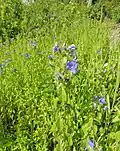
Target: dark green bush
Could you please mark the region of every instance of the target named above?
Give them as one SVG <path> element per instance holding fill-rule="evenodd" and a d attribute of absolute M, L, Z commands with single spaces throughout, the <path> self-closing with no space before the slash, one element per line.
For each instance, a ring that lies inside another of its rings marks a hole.
<path fill-rule="evenodd" d="M 112 1 L 113 0 L 104 1 L 100 0 L 102 1 L 92 1 L 94 2 L 92 6 L 88 8 L 87 15 L 88 13 L 89 18 L 100 20 L 100 19 L 104 20 L 104 18 L 108 18 L 113 20 L 117 22 L 120 22 L 120 11 L 119 13 L 120 7 L 120 2 L 118 0 Z"/>
<path fill-rule="evenodd" d="M 119 5 L 113 9 L 112 12 L 112 19 L 116 21 L 118 23 L 120 23 L 120 5 Z"/>
<path fill-rule="evenodd" d="M 100 20 L 100 19 L 105 17 L 106 15 L 106 11 L 105 6 L 101 3 L 97 3 L 88 8 L 88 11 L 87 11 L 89 18 L 94 19 Z"/>
<path fill-rule="evenodd" d="M 0 36 L 3 42 L 7 40 L 10 40 L 11 38 L 15 38 L 16 35 L 21 32 L 22 26 L 21 28 L 21 23 L 24 19 L 23 18 L 23 4 L 18 0 L 13 0 L 9 1 L 5 0 L 6 1 L 2 1 L 0 7 Z"/>

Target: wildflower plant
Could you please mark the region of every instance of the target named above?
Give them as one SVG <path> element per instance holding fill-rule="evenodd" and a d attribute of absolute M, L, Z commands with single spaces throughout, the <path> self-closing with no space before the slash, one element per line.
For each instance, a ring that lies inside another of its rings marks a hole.
<path fill-rule="evenodd" d="M 92 150 L 119 150 L 120 142 L 119 135 L 120 137 L 119 123 L 120 111 L 120 95 L 119 91 L 120 87 L 120 62 L 119 47 L 115 50 L 109 50 L 108 41 L 109 26 L 111 26 L 110 22 L 105 22 L 102 24 L 93 20 L 89 20 L 86 16 L 84 8 L 71 2 L 67 5 L 54 0 L 47 0 L 43 1 L 35 1 L 34 4 L 25 5 L 25 19 L 17 26 L 21 26 L 24 32 L 16 37 L 13 41 L 9 40 L 9 43 L 5 43 L 0 46 L 0 150 L 19 150 L 23 151 L 30 150 L 43 151 L 47 150 L 64 151 L 75 150 L 73 151 Z M 9 7 L 3 3 L 1 18 L 4 21 L 5 12 L 7 11 L 7 18 L 9 18 Z M 14 5 L 15 10 L 10 10 L 16 15 L 17 5 Z M 2 34 L 5 35 L 6 31 L 1 29 Z M 16 16 L 17 20 L 20 16 Z M 23 27 L 26 23 L 26 28 Z M 11 26 L 13 24 L 7 24 Z"/>
<path fill-rule="evenodd" d="M 67 69 L 71 71 L 73 72 L 71 73 L 75 74 L 77 71 L 78 63 L 77 65 L 76 61 L 73 60 L 67 63 Z"/>
<path fill-rule="evenodd" d="M 76 49 L 76 47 L 73 43 L 72 45 L 68 47 L 66 43 L 60 45 L 58 42 L 56 42 L 53 48 L 53 55 L 49 55 L 48 57 L 50 61 L 50 65 L 51 63 L 54 67 L 54 73 L 60 74 L 61 76 L 61 78 L 59 79 L 61 79 L 65 82 L 66 80 L 64 79 L 68 78 L 70 79 L 72 75 L 72 74 L 76 74 L 78 71 L 78 64 L 76 60 L 71 58 L 74 56 L 71 56 L 71 50 L 72 52 L 74 51 L 75 53 Z M 75 54 L 74 58 L 76 56 Z M 71 61 L 69 60 L 72 59 Z M 69 71 L 71 72 L 68 72 Z"/>

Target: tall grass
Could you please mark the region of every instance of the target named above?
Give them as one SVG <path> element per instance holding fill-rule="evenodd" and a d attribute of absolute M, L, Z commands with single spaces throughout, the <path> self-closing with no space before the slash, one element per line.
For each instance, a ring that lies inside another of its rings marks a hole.
<path fill-rule="evenodd" d="M 60 3 L 51 3 L 45 10 L 44 5 L 36 3 L 31 5 L 31 14 L 31 18 L 28 17 L 30 21 L 26 28 L 27 34 L 23 35 L 24 34 L 19 35 L 9 43 L 4 43 L 0 48 L 0 107 L 1 111 L 0 116 L 0 147 L 1 151 L 13 150 L 20 151 L 69 151 L 98 150 L 119 151 L 120 147 L 120 133 L 119 129 L 120 115 L 120 65 L 120 55 L 119 46 L 115 49 L 110 50 L 109 43 L 109 35 L 112 25 L 111 21 L 102 23 L 97 21 L 88 19 L 85 14 L 85 8 L 71 3 L 67 5 L 64 5 Z M 75 74 L 68 70 L 66 66 L 68 62 L 74 59 L 68 47 L 73 44 L 78 48 L 75 50 L 77 60 L 75 60 L 80 71 Z M 54 52 L 53 48 L 56 42 L 58 42 L 58 46 L 61 50 L 61 52 Z M 41 8 L 46 15 L 46 16 L 39 14 Z M 65 42 L 67 50 L 62 49 Z M 101 104 L 101 98 L 103 102 Z"/>

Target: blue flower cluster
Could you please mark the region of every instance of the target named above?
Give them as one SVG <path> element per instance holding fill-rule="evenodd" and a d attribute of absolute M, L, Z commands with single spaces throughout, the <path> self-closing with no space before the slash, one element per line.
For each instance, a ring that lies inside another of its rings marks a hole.
<path fill-rule="evenodd" d="M 61 52 L 61 49 L 59 47 L 57 42 L 56 42 L 53 48 L 53 52 Z"/>
<path fill-rule="evenodd" d="M 31 41 L 31 46 L 34 48 L 36 48 L 38 44 L 36 41 Z"/>
<path fill-rule="evenodd" d="M 57 57 L 55 57 L 57 54 L 61 54 L 59 55 L 62 56 L 62 58 L 60 58 L 60 60 L 65 58 L 64 57 L 68 58 L 67 59 L 64 66 L 66 67 L 62 73 L 66 73 L 66 71 L 69 71 L 73 74 L 75 74 L 79 72 L 78 67 L 77 56 L 76 51 L 77 47 L 73 44 L 69 46 L 68 46 L 64 43 L 61 47 L 60 44 L 57 43 L 59 42 L 56 42 L 53 48 L 53 54 L 48 56 L 48 59 L 52 61 L 53 60 L 55 60 L 53 59 Z M 57 77 L 59 80 L 62 79 L 63 75 L 62 77 L 62 74 L 57 72 Z M 59 56 L 57 58 L 57 62 L 59 60 Z M 65 77 L 65 79 L 70 79 L 67 77 Z M 58 75 L 60 75 L 59 79 L 58 76 Z M 57 66 L 56 63 L 55 66 Z"/>
<path fill-rule="evenodd" d="M 70 46 L 69 47 L 70 52 L 71 50 L 71 54 L 74 58 L 76 56 L 76 52 L 74 51 L 78 48 L 73 44 Z"/>
<path fill-rule="evenodd" d="M 104 97 L 100 96 L 95 96 L 93 97 L 94 101 L 98 100 L 99 104 L 104 105 L 106 104 L 106 101 Z M 97 106 L 96 102 L 93 103 L 93 104 L 93 105 L 96 110 Z M 109 108 L 106 106 L 104 106 L 103 109 L 105 111 Z"/>
<path fill-rule="evenodd" d="M 8 60 L 3 61 L 0 65 L 0 75 L 3 74 L 4 70 L 5 72 L 5 68 L 9 63 L 9 61 L 10 63 L 12 59 L 10 58 L 6 59 Z"/>
<path fill-rule="evenodd" d="M 75 57 L 76 56 L 76 52 L 74 51 L 78 48 L 73 44 L 72 45 L 67 47 L 66 43 L 63 44 L 62 49 L 58 44 L 58 42 L 56 42 L 53 48 L 53 52 L 61 52 L 63 50 L 69 50 L 72 56 Z"/>

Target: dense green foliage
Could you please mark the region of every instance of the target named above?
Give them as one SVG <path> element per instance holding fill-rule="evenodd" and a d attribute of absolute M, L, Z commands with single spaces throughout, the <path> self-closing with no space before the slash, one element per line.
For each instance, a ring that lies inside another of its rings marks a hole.
<path fill-rule="evenodd" d="M 51 28 L 51 20 L 53 20 L 56 18 L 56 14 L 60 16 L 62 14 L 59 14 L 61 9 L 63 9 L 64 5 L 66 5 L 66 10 L 69 4 L 69 3 L 73 3 L 79 6 L 79 5 L 84 4 L 87 6 L 87 0 L 80 0 L 82 1 L 77 0 L 73 0 L 72 2 L 69 0 L 60 0 L 56 2 L 56 0 L 44 1 L 39 0 L 34 3 L 24 3 L 20 0 L 13 0 L 7 1 L 1 1 L 0 10 L 0 40 L 1 42 L 5 42 L 7 40 L 11 41 L 11 38 L 15 38 L 17 34 L 25 35 L 23 34 L 28 34 L 31 30 L 45 27 L 43 26 L 47 24 L 48 28 Z M 104 1 L 100 0 L 96 1 L 93 1 L 93 6 L 88 8 L 84 6 L 84 14 L 86 14 L 89 18 L 103 21 L 106 18 L 108 18 L 118 22 L 120 21 L 120 14 L 119 10 L 120 8 L 120 4 L 119 0 L 113 1 L 114 0 Z M 72 9 L 70 11 L 75 11 L 74 7 L 72 8 L 72 7 L 68 9 Z M 38 11 L 38 7 L 39 9 L 39 14 Z M 67 21 L 69 20 L 66 17 Z M 53 6 L 54 4 L 54 7 L 50 7 Z M 59 9 L 58 7 L 59 4 Z M 83 12 L 83 7 L 82 10 Z M 49 26 L 48 24 L 49 21 Z"/>
<path fill-rule="evenodd" d="M 118 1 L 114 1 L 110 0 L 112 1 L 99 1 L 95 3 L 89 8 L 88 9 L 88 16 L 91 18 L 99 20 L 102 19 L 102 21 L 106 18 L 112 19 L 113 20 L 117 22 L 120 22 L 120 11 L 119 13 L 120 7 L 120 2 Z"/>
<path fill-rule="evenodd" d="M 24 19 L 25 15 L 24 17 L 24 8 L 21 2 L 17 0 L 16 1 L 14 0 L 9 1 L 5 0 L 7 1 L 1 1 L 0 6 L 0 37 L 3 42 L 7 39 L 14 38 L 17 34 L 21 32 L 23 27 L 22 23 Z"/>
<path fill-rule="evenodd" d="M 0 28 L 1 38 L 4 43 L 1 42 L 0 47 L 0 151 L 83 151 L 85 150 L 120 151 L 120 66 L 120 56 L 119 41 L 117 47 L 112 47 L 110 43 L 110 34 L 114 23 L 113 21 L 119 18 L 118 7 L 120 6 L 115 7 L 114 11 L 109 8 L 106 1 L 105 7 L 101 7 L 101 4 L 94 4 L 93 7 L 88 9 L 85 5 L 72 2 L 70 3 L 53 0 L 47 0 L 43 1 L 39 0 L 33 3 L 25 4 L 19 1 L 7 1 L 1 5 L 1 13 L 0 17 L 1 24 Z M 72 60 L 77 63 L 77 73 L 72 73 L 72 70 L 68 69 L 68 63 Z M 112 20 L 104 20 L 104 9 L 109 12 Z M 99 9 L 97 16 L 91 17 L 93 14 L 88 11 Z M 75 55 L 69 48 L 73 44 L 76 46 L 75 51 Z"/>

